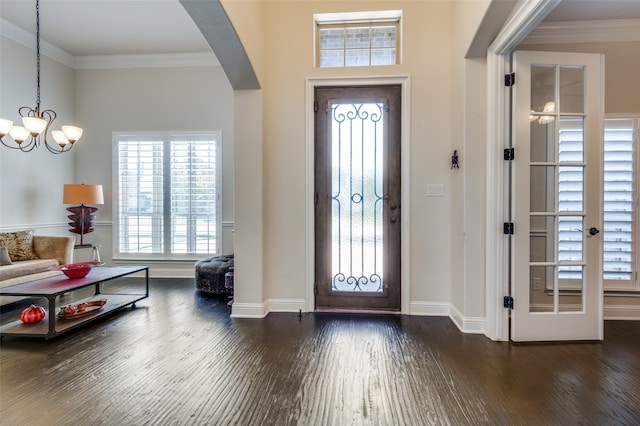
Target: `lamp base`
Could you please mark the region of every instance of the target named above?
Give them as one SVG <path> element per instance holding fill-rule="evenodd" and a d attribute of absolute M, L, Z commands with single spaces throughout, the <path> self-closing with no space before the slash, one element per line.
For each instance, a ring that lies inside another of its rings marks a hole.
<path fill-rule="evenodd" d="M 72 222 L 67 223 L 71 226 L 70 233 L 80 234 L 80 246 L 89 247 L 92 245 L 86 246 L 83 241 L 83 237 L 85 234 L 93 232 L 93 220 L 98 209 L 94 207 L 89 207 L 82 204 L 80 206 L 72 207 L 65 209 L 73 214 L 67 216 Z"/>

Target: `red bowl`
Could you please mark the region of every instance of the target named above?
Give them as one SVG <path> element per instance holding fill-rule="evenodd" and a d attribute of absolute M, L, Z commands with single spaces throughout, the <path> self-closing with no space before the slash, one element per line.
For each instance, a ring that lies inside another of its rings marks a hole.
<path fill-rule="evenodd" d="M 93 267 L 98 266 L 104 265 L 104 262 L 84 262 L 80 263 L 76 263 L 72 264 L 60 265 L 49 268 L 51 270 L 59 270 L 63 272 L 68 278 L 73 279 L 77 279 L 85 277 Z"/>

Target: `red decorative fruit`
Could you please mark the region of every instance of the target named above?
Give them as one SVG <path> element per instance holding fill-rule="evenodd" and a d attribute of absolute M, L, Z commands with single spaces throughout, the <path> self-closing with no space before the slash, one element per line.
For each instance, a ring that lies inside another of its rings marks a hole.
<path fill-rule="evenodd" d="M 21 321 L 25 323 L 35 323 L 40 321 L 45 318 L 46 314 L 46 310 L 41 306 L 31 305 L 31 306 L 23 310 L 20 317 Z"/>

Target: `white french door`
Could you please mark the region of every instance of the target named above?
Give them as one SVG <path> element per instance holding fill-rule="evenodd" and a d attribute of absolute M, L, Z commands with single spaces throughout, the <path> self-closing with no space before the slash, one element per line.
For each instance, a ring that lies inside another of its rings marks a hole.
<path fill-rule="evenodd" d="M 603 336 L 602 240 L 602 155 L 604 95 L 603 74 L 604 60 L 603 55 L 548 52 L 519 51 L 513 54 L 513 63 L 516 76 L 512 109 L 514 159 L 513 164 L 513 216 L 515 227 L 512 244 L 512 292 L 514 303 L 511 320 L 511 339 L 515 341 L 600 340 Z"/>

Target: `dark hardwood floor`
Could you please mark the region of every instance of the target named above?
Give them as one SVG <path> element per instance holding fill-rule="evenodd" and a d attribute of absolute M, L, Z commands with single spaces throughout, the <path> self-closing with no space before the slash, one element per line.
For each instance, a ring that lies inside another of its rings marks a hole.
<path fill-rule="evenodd" d="M 26 425 L 491 425 L 640 425 L 640 322 L 610 321 L 605 324 L 605 342 L 597 343 L 516 344 L 492 341 L 483 336 L 460 333 L 448 318 L 333 314 L 271 314 L 265 319 L 230 319 L 226 299 L 198 295 L 192 280 L 153 280 L 150 298 L 139 302 L 136 310 L 127 309 L 51 341 L 5 338 L 0 346 L 0 425 Z"/>

